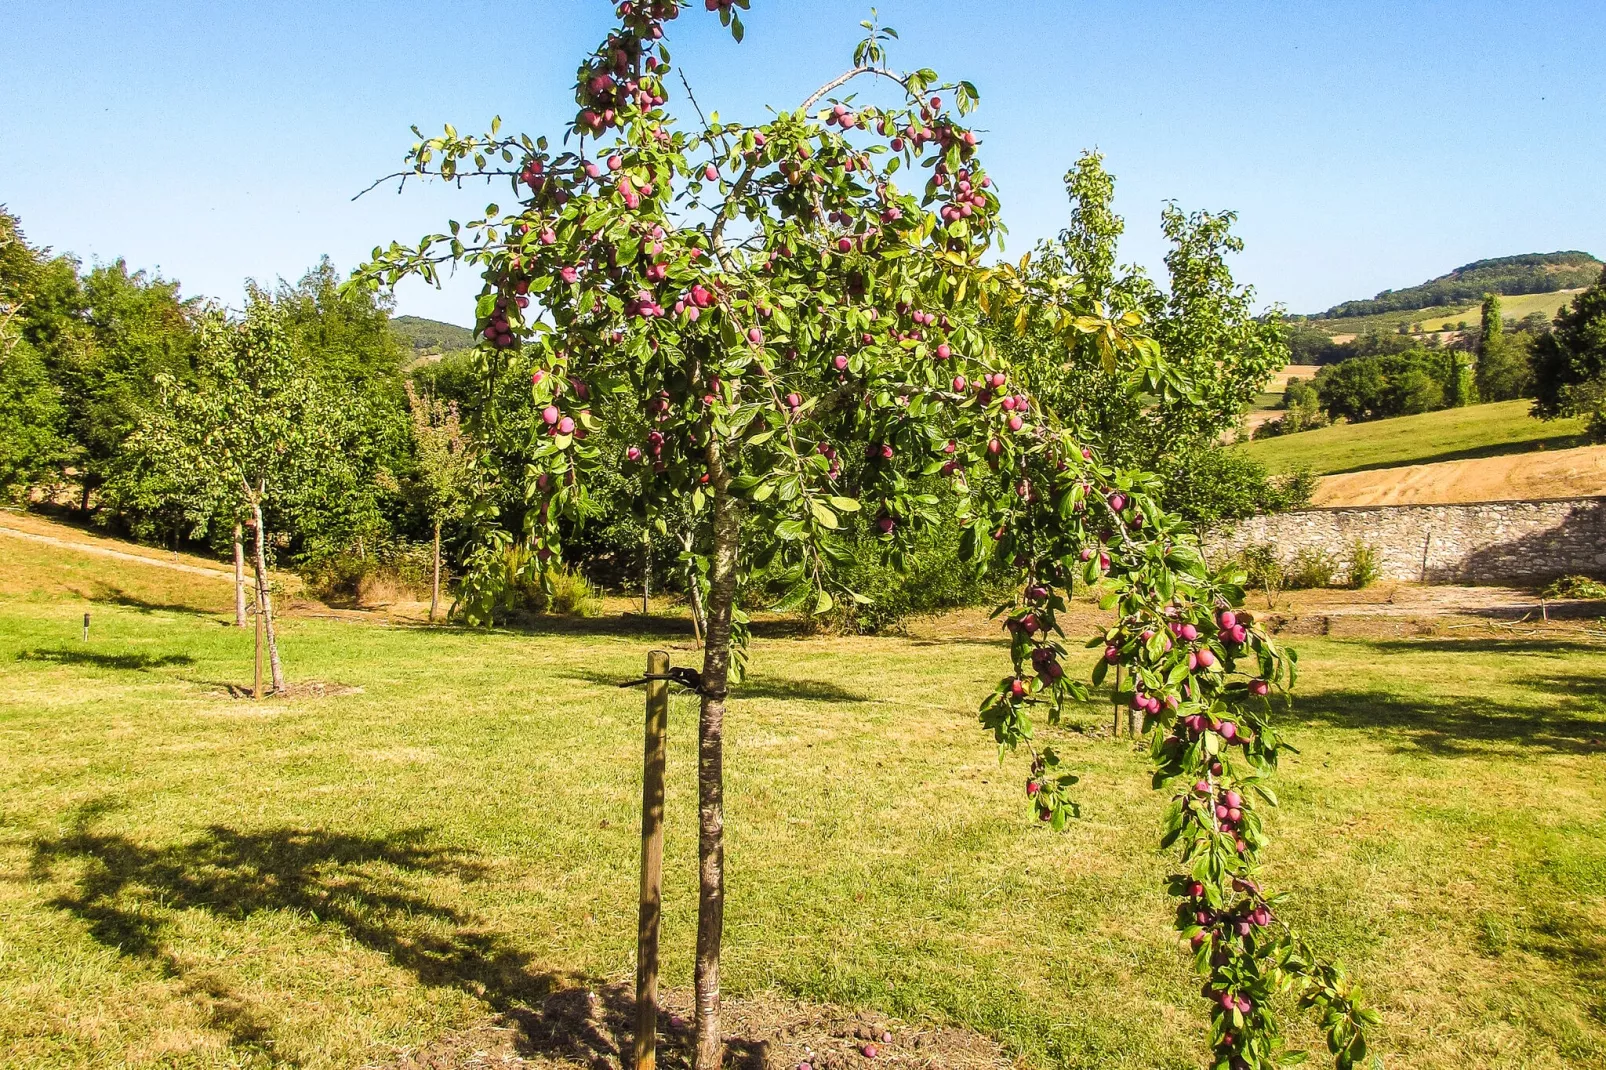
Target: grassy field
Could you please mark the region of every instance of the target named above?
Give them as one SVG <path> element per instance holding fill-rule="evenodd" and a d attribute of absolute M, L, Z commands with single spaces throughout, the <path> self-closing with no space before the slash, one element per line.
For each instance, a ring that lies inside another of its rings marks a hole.
<path fill-rule="evenodd" d="M 1282 437 L 1256 440 L 1240 447 L 1276 472 L 1306 467 L 1318 475 L 1422 463 L 1502 455 L 1538 449 L 1560 449 L 1583 444 L 1583 420 L 1540 421 L 1528 415 L 1531 402 L 1519 400 L 1448 409 L 1419 415 L 1352 424 L 1344 423 Z"/>
<path fill-rule="evenodd" d="M 1569 305 L 1581 288 L 1542 294 L 1510 295 L 1501 297 L 1502 318 L 1519 320 L 1534 312 L 1542 313 L 1552 320 L 1560 307 Z M 1420 325 L 1424 331 L 1454 330 L 1463 319 L 1471 326 L 1477 326 L 1481 313 L 1481 302 L 1463 309 L 1440 313 L 1436 310 L 1418 314 L 1411 322 Z"/>
<path fill-rule="evenodd" d="M 8 1067 L 356 1067 L 558 988 L 629 976 L 635 920 L 640 691 L 619 689 L 655 643 L 690 661 L 677 621 L 660 632 L 613 617 L 531 635 L 303 618 L 286 620 L 283 647 L 292 681 L 338 684 L 327 697 L 252 704 L 226 695 L 249 676 L 249 636 L 223 624 L 228 585 L 128 562 L 100 561 L 80 576 L 69 552 L 12 541 L 0 544 L 0 1062 Z M 1031 1067 L 1197 1067 L 1202 1010 L 1159 885 L 1170 864 L 1153 846 L 1160 805 L 1131 746 L 1065 728 L 1049 735 L 1084 774 L 1084 819 L 1057 836 L 1027 818 L 1019 761 L 1001 766 L 973 721 L 976 698 L 1003 666 L 1004 648 L 981 627 L 961 639 L 762 638 L 729 720 L 727 992 L 839 1003 L 986 1032 Z M 1393 1068 L 1606 1066 L 1606 648 L 1578 639 L 1300 639 L 1305 684 L 1289 729 L 1300 751 L 1283 768 L 1270 878 L 1295 892 L 1292 919 L 1363 978 L 1387 1019 L 1376 1048 Z M 672 703 L 665 932 L 667 983 L 689 986 L 694 912 L 693 706 L 683 697 Z M 84 610 L 94 613 L 91 640 L 78 638 Z"/>
<path fill-rule="evenodd" d="M 1457 305 L 1438 306 L 1426 309 L 1402 310 L 1365 316 L 1309 320 L 1310 325 L 1331 335 L 1350 336 L 1373 330 L 1394 331 L 1405 325 L 1419 325 L 1423 331 L 1455 330 L 1463 320 L 1470 327 L 1478 327 L 1482 307 L 1480 301 Z M 1520 319 L 1533 312 L 1542 312 L 1551 319 L 1560 307 L 1569 303 L 1581 289 L 1570 289 L 1541 294 L 1501 295 L 1502 314 L 1505 319 Z"/>

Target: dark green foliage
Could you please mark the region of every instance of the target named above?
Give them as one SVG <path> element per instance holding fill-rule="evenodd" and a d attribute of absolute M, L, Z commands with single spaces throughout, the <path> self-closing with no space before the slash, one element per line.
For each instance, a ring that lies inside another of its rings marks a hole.
<path fill-rule="evenodd" d="M 1206 527 L 1258 514 L 1296 510 L 1308 506 L 1315 487 L 1315 477 L 1306 469 L 1273 478 L 1259 461 L 1232 450 L 1209 449 L 1199 451 L 1170 473 L 1165 486 L 1166 500 L 1172 509 L 1195 524 Z"/>
<path fill-rule="evenodd" d="M 979 576 L 973 564 L 962 560 L 959 553 L 960 528 L 955 524 L 939 525 L 923 533 L 905 554 L 904 571 L 900 573 L 884 560 L 884 549 L 867 519 L 855 523 L 855 537 L 851 546 L 852 560 L 842 571 L 851 588 L 871 600 L 864 604 L 839 604 L 836 611 L 837 624 L 845 630 L 866 633 L 895 631 L 910 619 L 962 606 L 982 604 L 1007 597 L 1006 586 L 997 579 Z"/>
<path fill-rule="evenodd" d="M 1595 441 L 1606 441 L 1606 268 L 1597 282 L 1574 299 L 1570 307 L 1557 315 L 1552 332 L 1539 336 L 1533 346 L 1532 363 L 1535 397 L 1534 414 L 1544 418 L 1585 415 L 1590 417 L 1590 436 Z"/>
<path fill-rule="evenodd" d="M 1532 395 L 1534 379 L 1531 364 L 1532 351 L 1540 334 L 1523 332 L 1514 332 L 1505 336 L 1500 344 L 1479 358 L 1475 374 L 1477 394 L 1484 402 L 1507 401 Z"/>
<path fill-rule="evenodd" d="M 1480 327 L 1475 376 L 1477 395 L 1485 402 L 1512 400 L 1527 395 L 1532 388 L 1533 379 L 1530 361 L 1533 344 L 1538 334 L 1548 330 L 1548 322 L 1540 313 L 1526 318 L 1517 332 L 1506 333 L 1498 296 L 1492 293 L 1485 296 Z"/>
<path fill-rule="evenodd" d="M 1323 315 L 1327 318 L 1346 318 L 1396 311 L 1422 309 L 1480 299 L 1487 293 L 1511 295 L 1549 292 L 1589 285 L 1602 270 L 1603 264 L 1585 252 L 1563 251 L 1546 254 L 1528 254 L 1477 261 L 1415 287 L 1394 291 L 1384 291 L 1372 299 L 1345 302 L 1330 309 Z"/>
<path fill-rule="evenodd" d="M 74 294 L 65 271 L 60 277 L 62 300 L 78 303 L 76 328 L 59 334 L 54 371 L 68 411 L 67 432 L 80 449 L 77 464 L 84 502 L 115 473 L 124 440 L 135 429 L 144 410 L 155 398 L 157 376 L 168 375 L 183 383 L 193 378 L 196 344 L 189 303 L 179 298 L 179 284 L 129 269 L 123 260 L 92 270 Z"/>
<path fill-rule="evenodd" d="M 1281 405 L 1285 410 L 1302 409 L 1314 409 L 1319 407 L 1319 397 L 1314 381 L 1291 377 L 1286 385 Z"/>
<path fill-rule="evenodd" d="M 1284 411 L 1283 417 L 1263 423 L 1254 430 L 1254 438 L 1268 438 L 1326 426 L 1329 421 L 1321 406 L 1319 393 L 1314 380 L 1306 380 L 1299 377 L 1291 377 L 1286 386 L 1280 406 Z"/>
<path fill-rule="evenodd" d="M 389 322 L 392 334 L 417 354 L 437 354 L 469 349 L 475 341 L 472 330 L 453 324 L 421 317 L 404 315 L 391 317 Z"/>
<path fill-rule="evenodd" d="M 52 382 L 44 361 L 32 346 L 18 338 L 0 361 L 0 499 L 12 499 L 23 496 L 31 486 L 49 482 L 74 456 L 73 444 L 65 433 L 67 413 L 58 387 Z"/>
<path fill-rule="evenodd" d="M 1349 342 L 1335 346 L 1336 363 L 1355 357 L 1362 357 L 1399 354 L 1422 348 L 1424 344 L 1419 340 L 1395 331 L 1387 331 L 1374 329 L 1360 334 Z"/>
<path fill-rule="evenodd" d="M 1449 401 L 1455 358 L 1452 354 L 1414 348 L 1403 353 L 1352 358 L 1324 369 L 1317 375 L 1316 384 L 1323 410 L 1331 420 L 1341 418 L 1354 422 L 1427 412 L 1446 407 Z"/>
<path fill-rule="evenodd" d="M 1327 332 L 1299 321 L 1290 321 L 1287 326 L 1287 343 L 1289 350 L 1289 362 L 1295 364 L 1317 365 L 1337 362 L 1348 354 Z"/>

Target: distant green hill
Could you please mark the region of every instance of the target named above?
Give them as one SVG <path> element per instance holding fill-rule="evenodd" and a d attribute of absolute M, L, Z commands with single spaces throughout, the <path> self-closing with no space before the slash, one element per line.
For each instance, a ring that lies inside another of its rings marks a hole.
<path fill-rule="evenodd" d="M 1580 251 L 1560 251 L 1555 253 L 1518 255 L 1478 261 L 1458 268 L 1448 274 L 1407 289 L 1384 291 L 1372 299 L 1344 302 L 1311 319 L 1342 319 L 1435 308 L 1451 307 L 1480 300 L 1487 291 L 1505 295 L 1549 293 L 1592 285 L 1600 276 L 1604 264 L 1593 256 Z"/>
<path fill-rule="evenodd" d="M 391 328 L 418 353 L 438 353 L 467 348 L 473 344 L 474 333 L 467 328 L 444 322 L 421 317 L 403 315 L 394 317 L 390 321 Z"/>

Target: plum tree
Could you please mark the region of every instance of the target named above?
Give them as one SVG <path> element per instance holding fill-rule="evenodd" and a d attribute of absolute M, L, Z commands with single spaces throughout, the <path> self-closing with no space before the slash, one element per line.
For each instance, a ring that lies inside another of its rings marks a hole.
<path fill-rule="evenodd" d="M 1243 707 L 1248 685 L 1231 682 L 1238 662 L 1252 662 L 1257 679 L 1288 681 L 1288 664 L 1259 629 L 1200 638 L 1215 610 L 1242 599 L 1231 579 L 1210 575 L 1188 530 L 1159 509 L 1144 478 L 1104 467 L 1019 380 L 984 328 L 1002 321 L 1092 347 L 1131 369 L 1134 388 L 1181 384 L 1134 311 L 1108 318 L 1073 279 L 985 261 L 1000 238 L 997 191 L 982 162 L 979 134 L 964 123 L 978 99 L 972 84 L 888 68 L 885 52 L 895 33 L 870 21 L 849 67 L 796 106 L 753 126 L 704 115 L 686 86 L 697 120 L 683 128 L 666 108 L 672 71 L 663 33 L 682 8 L 675 0 L 629 0 L 617 6 L 618 23 L 577 71 L 576 116 L 562 143 L 500 132 L 419 137 L 399 178 L 506 181 L 516 202 L 408 245 L 376 249 L 361 278 L 391 285 L 410 274 L 434 281 L 445 264 L 478 267 L 485 281 L 477 306 L 478 353 L 488 384 L 515 372 L 528 380 L 522 489 L 529 506 L 522 531 L 537 567 L 560 559 L 565 531 L 585 515 L 587 486 L 614 457 L 633 468 L 648 515 L 692 515 L 706 644 L 699 689 L 699 904 L 696 971 L 697 1066 L 720 1066 L 719 963 L 724 907 L 722 738 L 728 688 L 741 674 L 748 630 L 738 591 L 757 578 L 784 591 L 777 608 L 825 613 L 853 593 L 835 575 L 851 557 L 838 538 L 846 517 L 860 512 L 894 565 L 939 512 L 933 479 L 958 495 L 963 551 L 979 564 L 1024 577 L 1021 604 L 1007 611 L 1015 668 L 980 712 L 1002 748 L 1032 747 L 1032 804 L 1056 828 L 1074 810 L 1055 754 L 1032 746 L 1031 712 L 1087 693 L 1063 671 L 1066 653 L 1056 620 L 1075 576 L 1103 582 L 1123 622 L 1100 640 L 1110 660 L 1127 663 L 1154 729 L 1164 780 L 1201 777 L 1221 790 L 1256 787 L 1279 745 L 1265 715 Z M 1300 975 L 1304 994 L 1352 1027 L 1361 1015 L 1335 986 L 1311 982 L 1294 943 L 1228 933 L 1220 920 L 1208 941 L 1220 1058 L 1262 1067 L 1280 1056 L 1265 987 Z M 1234 920 L 1272 901 L 1230 886 L 1249 879 L 1263 838 L 1258 815 L 1241 799 L 1237 817 L 1201 824 L 1201 808 L 1178 810 L 1193 876 Z M 740 40 L 746 0 L 707 3 Z M 474 431 L 490 437 L 507 414 L 483 406 Z M 1193 631 L 1181 644 L 1165 638 L 1170 623 Z M 925 172 L 910 191 L 897 185 L 903 171 Z M 490 525 L 487 537 L 505 543 L 513 534 Z"/>

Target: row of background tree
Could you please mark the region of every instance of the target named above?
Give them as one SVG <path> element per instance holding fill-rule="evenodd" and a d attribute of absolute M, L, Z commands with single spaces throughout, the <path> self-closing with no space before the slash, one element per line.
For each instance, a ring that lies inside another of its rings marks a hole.
<path fill-rule="evenodd" d="M 327 258 L 294 283 L 246 287 L 245 308 L 230 315 L 213 302 L 181 295 L 178 283 L 116 263 L 91 267 L 27 242 L 16 218 L 0 209 L 0 484 L 8 497 L 144 541 L 228 553 L 250 511 L 240 495 L 199 480 L 211 440 L 193 414 L 237 388 L 290 399 L 316 424 L 316 440 L 280 442 L 279 485 L 262 499 L 269 557 L 302 573 L 322 597 L 354 596 L 385 577 L 415 589 L 427 588 L 431 545 L 442 535 L 447 562 L 499 570 L 478 555 L 487 526 L 523 533 L 520 485 L 532 436 L 529 373 L 516 356 L 463 347 L 469 332 L 432 321 L 392 316 L 383 296 L 349 285 Z M 1108 365 L 1093 349 L 1066 354 L 1057 381 L 1031 384 L 1037 394 L 1119 463 L 1159 472 L 1169 481 L 1171 505 L 1202 524 L 1305 504 L 1312 488 L 1308 475 L 1271 479 L 1258 464 L 1219 445 L 1288 354 L 1282 318 L 1255 312 L 1252 291 L 1235 283 L 1226 260 L 1242 246 L 1231 231 L 1234 214 L 1163 210 L 1168 285 L 1162 288 L 1134 267 L 1116 267 L 1116 246 L 1125 224 L 1110 208 L 1115 183 L 1094 153 L 1065 176 L 1072 207 L 1070 227 L 1035 251 L 1037 271 L 1072 270 L 1107 308 L 1140 316 L 1173 361 L 1186 366 L 1199 391 L 1186 396 L 1134 396 L 1124 385 L 1132 370 Z M 604 445 L 620 455 L 614 485 L 592 490 L 583 527 L 565 541 L 568 564 L 604 586 L 635 585 L 649 568 L 655 586 L 686 587 L 685 555 L 676 538 L 653 535 L 630 509 L 632 473 L 621 442 Z M 876 627 L 911 613 L 984 598 L 988 594 L 956 566 L 956 532 L 935 534 L 898 575 L 882 561 L 874 531 L 864 531 L 850 585 L 876 600 L 852 611 L 859 626 Z M 454 437 L 473 451 L 473 463 L 451 476 Z M 999 329 L 999 346 L 1059 345 Z M 844 481 L 851 484 L 858 459 L 846 458 Z"/>
<path fill-rule="evenodd" d="M 1606 274 L 1605 268 L 1594 284 L 1560 308 L 1554 320 L 1535 312 L 1517 320 L 1503 317 L 1499 294 L 1485 293 L 1478 325 L 1442 340 L 1439 335 L 1373 330 L 1339 344 L 1323 333 L 1296 323 L 1291 333 L 1306 357 L 1321 356 L 1314 379 L 1290 378 L 1282 399 L 1283 416 L 1256 429 L 1256 438 L 1312 429 L 1339 419 L 1355 422 L 1415 414 L 1476 403 L 1533 398 L 1535 417 L 1585 416 L 1590 419 L 1589 432 L 1594 441 L 1606 441 L 1606 417 L 1602 417 L 1601 348 L 1604 329 L 1599 311 Z"/>

